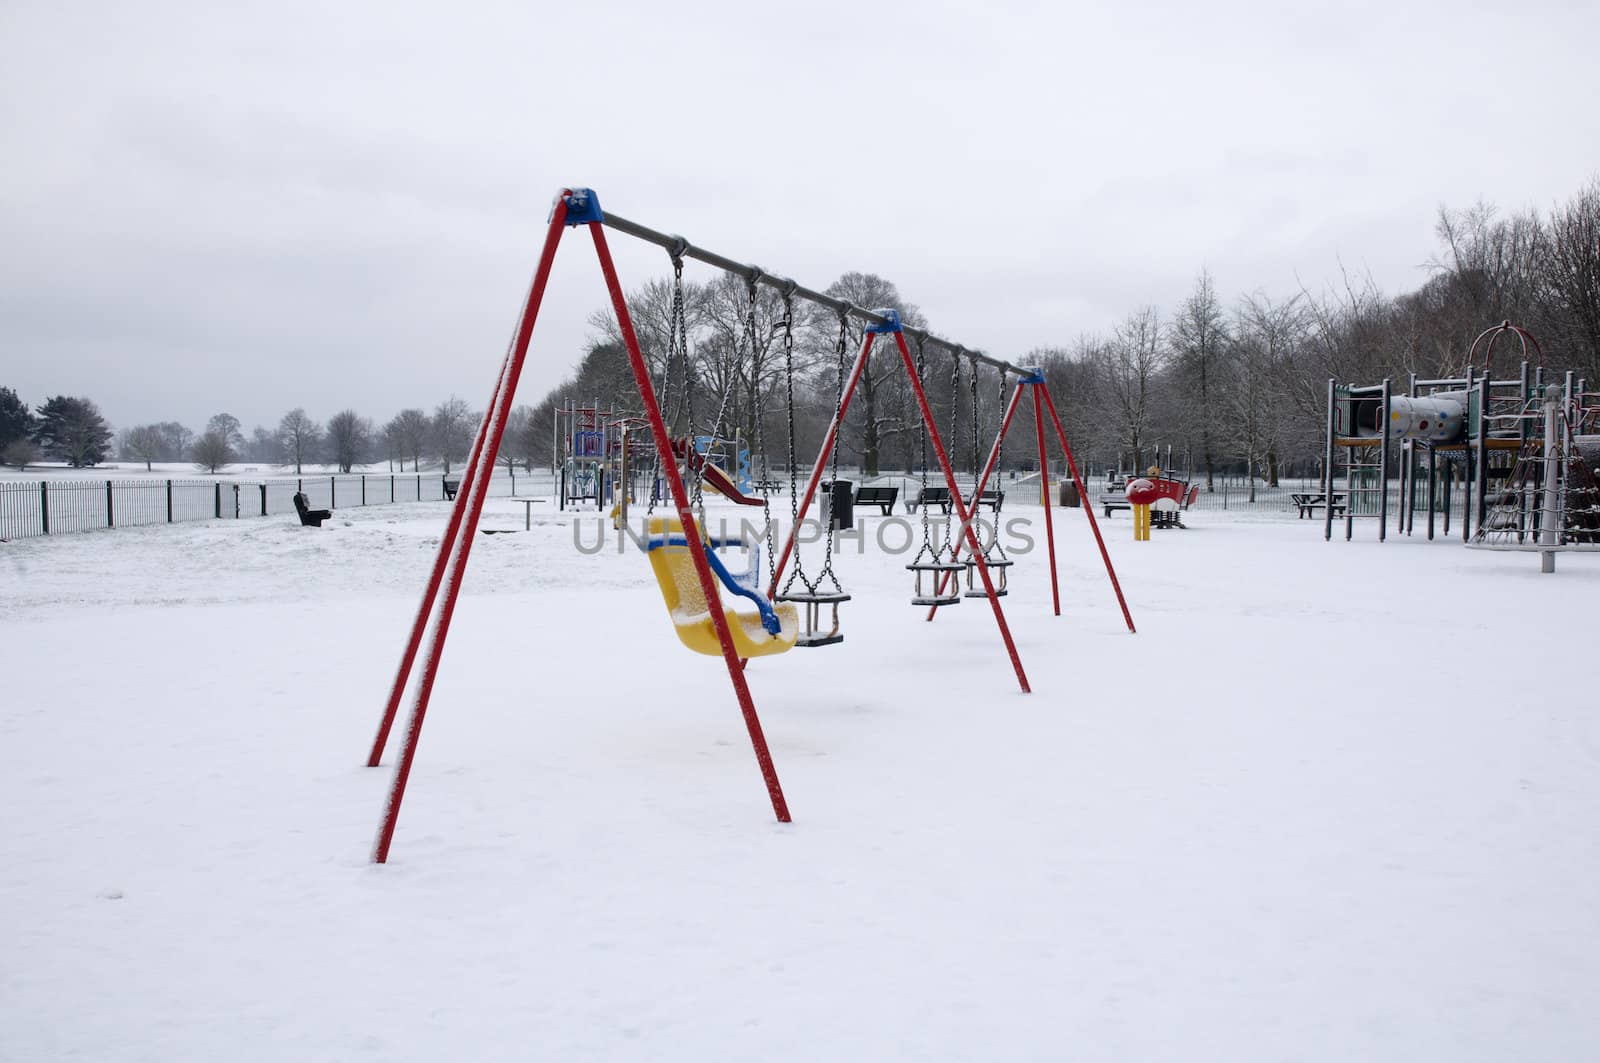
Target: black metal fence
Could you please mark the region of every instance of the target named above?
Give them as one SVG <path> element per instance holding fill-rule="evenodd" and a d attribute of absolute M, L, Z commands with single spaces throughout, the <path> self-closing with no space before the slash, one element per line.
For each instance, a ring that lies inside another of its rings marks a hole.
<path fill-rule="evenodd" d="M 311 476 L 252 481 L 148 478 L 0 481 L 0 539 L 16 539 L 114 528 L 215 519 L 237 519 L 294 514 L 293 495 L 303 491 L 311 508 L 336 509 L 383 504 L 445 500 L 445 481 L 459 482 L 460 474 L 358 474 Z M 489 487 L 490 496 L 513 496 L 519 486 L 530 490 L 534 479 L 526 474 L 513 476 L 498 467 Z"/>

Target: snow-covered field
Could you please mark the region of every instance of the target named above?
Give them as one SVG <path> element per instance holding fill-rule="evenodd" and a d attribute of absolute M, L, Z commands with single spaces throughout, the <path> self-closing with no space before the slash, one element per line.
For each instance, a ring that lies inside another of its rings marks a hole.
<path fill-rule="evenodd" d="M 1019 558 L 1005 605 L 1035 693 L 1020 695 L 986 605 L 969 601 L 928 625 L 908 603 L 904 557 L 844 554 L 846 644 L 751 662 L 748 674 L 796 821 L 775 824 L 721 662 L 680 650 L 641 556 L 576 552 L 569 524 L 546 512 L 532 533 L 479 536 L 389 865 L 367 863 L 389 772 L 361 766 L 447 509 L 438 502 L 342 511 L 321 531 L 268 517 L 0 543 L 0 1060 L 189 1060 L 1582 1060 L 1600 1055 L 1600 727 L 1592 658 L 1600 559 L 1566 557 L 1552 578 L 1530 556 L 1471 553 L 1455 542 L 1324 543 L 1311 522 L 1231 522 L 1214 513 L 1135 545 L 1125 514 L 1105 525 L 1140 634 L 1126 634 L 1080 511 L 1057 511 L 1064 616 L 1052 618 L 1043 552 Z M 522 506 L 492 499 L 486 526 L 521 530 Z"/>

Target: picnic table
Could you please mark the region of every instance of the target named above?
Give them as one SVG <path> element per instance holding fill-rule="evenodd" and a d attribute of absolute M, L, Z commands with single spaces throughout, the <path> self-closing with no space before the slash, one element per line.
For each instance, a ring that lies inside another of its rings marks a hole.
<path fill-rule="evenodd" d="M 510 500 L 524 504 L 525 511 L 525 530 L 531 530 L 531 508 L 533 504 L 548 502 L 547 498 L 538 498 L 511 496 Z"/>
<path fill-rule="evenodd" d="M 1330 505 L 1327 493 L 1291 493 L 1291 500 L 1297 508 L 1297 519 L 1303 519 L 1314 515 L 1316 511 Z M 1333 493 L 1331 502 L 1332 516 L 1341 516 L 1346 508 L 1346 496 L 1342 493 Z"/>

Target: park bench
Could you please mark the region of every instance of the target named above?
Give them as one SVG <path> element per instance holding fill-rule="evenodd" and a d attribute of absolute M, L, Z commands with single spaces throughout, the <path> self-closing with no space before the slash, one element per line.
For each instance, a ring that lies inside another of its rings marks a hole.
<path fill-rule="evenodd" d="M 459 487 L 460 480 L 443 479 L 442 484 L 443 492 L 446 500 L 454 500 Z"/>
<path fill-rule="evenodd" d="M 908 513 L 915 513 L 921 505 L 939 506 L 944 513 L 950 513 L 950 495 L 947 487 L 930 485 L 921 489 L 918 497 L 914 500 L 908 497 L 905 503 Z"/>
<path fill-rule="evenodd" d="M 949 514 L 952 509 L 951 497 L 947 487 L 930 485 L 921 492 L 917 500 L 907 500 L 906 507 L 908 512 L 915 512 L 917 507 L 925 503 L 931 506 L 938 506 L 943 514 Z M 993 512 L 998 513 L 1003 502 L 1004 492 L 997 489 L 985 489 L 976 501 L 976 506 L 988 506 Z"/>
<path fill-rule="evenodd" d="M 899 487 L 861 487 L 857 489 L 854 498 L 855 504 L 861 506 L 875 506 L 880 507 L 883 515 L 888 516 L 892 514 L 892 508 L 899 496 Z"/>
<path fill-rule="evenodd" d="M 1323 493 L 1291 493 L 1291 500 L 1297 508 L 1297 520 L 1313 516 L 1320 510 L 1329 505 L 1328 496 Z M 1332 497 L 1332 515 L 1337 517 L 1343 514 L 1346 508 L 1345 496 L 1336 492 Z"/>
<path fill-rule="evenodd" d="M 988 506 L 996 515 L 1000 511 L 1004 497 L 1004 491 L 991 488 L 984 490 L 976 500 L 973 508 Z"/>
<path fill-rule="evenodd" d="M 296 492 L 292 499 L 302 525 L 320 528 L 322 522 L 331 516 L 331 511 L 326 509 L 314 510 L 310 509 L 307 497 L 303 492 Z"/>

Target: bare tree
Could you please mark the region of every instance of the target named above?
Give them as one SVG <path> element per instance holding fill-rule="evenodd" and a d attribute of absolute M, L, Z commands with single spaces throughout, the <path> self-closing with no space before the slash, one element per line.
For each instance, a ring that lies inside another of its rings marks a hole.
<path fill-rule="evenodd" d="M 784 312 L 781 294 L 763 285 L 750 286 L 742 277 L 724 273 L 701 290 L 697 317 L 706 332 L 695 351 L 696 382 L 705 401 L 696 395 L 697 413 L 708 407 L 711 420 L 721 411 L 723 428 L 709 424 L 707 432 L 737 430 L 755 445 L 763 442 L 778 403 L 773 401 L 783 381 L 785 362 L 781 341 Z M 794 302 L 794 331 L 804 333 L 809 319 L 811 303 Z M 807 349 L 796 346 L 797 372 L 804 371 Z M 749 325 L 753 314 L 754 330 Z"/>
<path fill-rule="evenodd" d="M 207 432 L 214 431 L 220 433 L 226 441 L 230 449 L 236 456 L 244 447 L 246 442 L 242 433 L 240 421 L 231 414 L 225 412 L 214 415 L 210 418 L 207 425 Z"/>
<path fill-rule="evenodd" d="M 1037 348 L 1029 352 L 1021 364 L 1039 366 L 1044 372 L 1046 384 L 1075 455 L 1080 460 L 1099 449 L 1116 449 L 1118 436 L 1115 426 L 1107 424 L 1099 394 L 1103 343 L 1091 337 L 1080 337 L 1072 348 Z M 1030 442 L 1036 439 L 1031 398 L 1023 394 L 1008 438 L 1018 441 L 1005 452 L 1015 455 L 1031 465 L 1037 458 L 1037 450 Z M 995 405 L 995 432 L 1014 382 Z M 1053 435 L 1055 426 L 1046 418 L 1046 440 Z"/>
<path fill-rule="evenodd" d="M 509 411 L 496 460 L 514 477 L 516 466 L 520 463 L 531 469 L 531 463 L 527 458 L 528 435 L 533 421 L 533 409 L 525 405 L 520 405 Z"/>
<path fill-rule="evenodd" d="M 850 424 L 865 476 L 876 476 L 880 472 L 885 448 L 898 441 L 904 445 L 906 468 L 913 466 L 912 454 L 920 438 L 921 416 L 916 410 L 901 360 L 892 345 L 876 344 L 873 356 L 864 370 L 850 412 Z M 867 309 L 898 308 L 903 324 L 925 329 L 927 322 L 919 308 L 902 297 L 893 283 L 875 274 L 848 271 L 829 286 L 825 293 Z M 847 359 L 852 356 L 863 338 L 859 323 L 853 323 L 849 334 Z M 829 322 L 826 328 L 835 329 L 837 323 Z"/>
<path fill-rule="evenodd" d="M 222 467 L 234 462 L 235 454 L 224 428 L 214 426 L 209 428 L 193 444 L 191 455 L 193 461 L 198 468 L 210 473 L 215 473 Z"/>
<path fill-rule="evenodd" d="M 427 448 L 430 429 L 430 421 L 425 411 L 419 408 L 407 408 L 399 412 L 385 427 L 385 433 L 392 435 L 401 464 L 401 472 L 405 471 L 404 464 L 406 457 L 411 457 L 414 472 L 419 470 L 420 458 Z"/>
<path fill-rule="evenodd" d="M 281 453 L 277 434 L 262 426 L 257 426 L 253 429 L 251 438 L 247 444 L 244 453 L 247 460 L 258 462 L 275 462 Z"/>
<path fill-rule="evenodd" d="M 662 391 L 667 370 L 666 359 L 671 343 L 670 326 L 674 287 L 669 279 L 659 278 L 649 281 L 626 297 L 630 318 L 655 387 Z M 703 309 L 707 286 L 687 280 L 682 284 L 686 330 L 691 335 L 699 332 L 703 326 Z M 591 313 L 588 324 L 597 332 L 600 342 L 623 348 L 623 339 L 613 311 L 609 306 Z M 682 386 L 682 368 L 674 366 L 671 371 L 677 378 L 673 383 L 674 390 Z M 670 397 L 661 393 L 658 398 L 665 410 Z"/>
<path fill-rule="evenodd" d="M 1216 295 L 1209 271 L 1202 270 L 1190 295 L 1181 306 L 1169 332 L 1176 372 L 1183 391 L 1182 408 L 1177 412 L 1190 437 L 1197 446 L 1206 475 L 1207 491 L 1215 489 L 1214 443 L 1218 428 L 1218 404 L 1226 388 L 1228 338 L 1223 308 Z"/>
<path fill-rule="evenodd" d="M 1585 373 L 1591 382 L 1600 381 L 1600 175 L 1590 181 L 1569 204 L 1554 213 L 1550 225 L 1548 278 L 1553 300 L 1565 310 L 1573 322 L 1574 346 L 1581 349 Z"/>
<path fill-rule="evenodd" d="M 167 441 L 161 429 L 155 425 L 141 425 L 124 430 L 119 440 L 119 452 L 124 459 L 142 460 L 146 463 L 147 471 L 151 471 L 155 460 L 167 460 L 163 457 L 167 447 Z"/>
<path fill-rule="evenodd" d="M 6 445 L 0 455 L 0 459 L 4 464 L 14 466 L 20 471 L 25 471 L 28 465 L 36 462 L 38 458 L 38 449 L 29 437 L 23 436 L 14 439 Z"/>
<path fill-rule="evenodd" d="M 1463 312 L 1457 315 L 1462 321 L 1487 323 L 1493 320 L 1534 321 L 1538 313 L 1540 277 L 1547 242 L 1545 230 L 1535 212 L 1526 212 L 1497 221 L 1495 207 L 1481 202 L 1465 210 L 1440 209 L 1435 232 L 1446 248 L 1445 258 L 1434 257 L 1429 266 L 1449 274 L 1463 297 Z"/>
<path fill-rule="evenodd" d="M 1271 486 L 1278 483 L 1278 441 L 1281 417 L 1291 408 L 1285 401 L 1285 368 L 1303 343 L 1307 331 L 1308 313 L 1300 296 L 1276 302 L 1259 293 L 1242 300 L 1236 312 L 1233 379 L 1224 399 L 1230 440 L 1244 454 L 1250 501 L 1255 502 L 1256 478 L 1259 472 Z"/>
<path fill-rule="evenodd" d="M 329 454 L 342 473 L 350 473 L 354 465 L 366 461 L 372 440 L 372 426 L 370 421 L 356 413 L 353 409 L 346 409 L 332 416 L 327 424 L 326 435 Z"/>
<path fill-rule="evenodd" d="M 1112 339 L 1101 351 L 1101 374 L 1103 391 L 1108 398 L 1117 424 L 1119 447 L 1130 450 L 1134 469 L 1142 471 L 1144 467 L 1144 449 L 1156 381 L 1165 361 L 1165 346 L 1162 326 L 1156 308 L 1147 306 L 1131 314 L 1116 329 Z"/>
<path fill-rule="evenodd" d="M 194 433 L 181 423 L 171 421 L 158 423 L 155 427 L 162 433 L 164 445 L 157 460 L 168 462 L 182 461 L 189 453 L 194 437 Z"/>
<path fill-rule="evenodd" d="M 1311 420 L 1320 423 L 1324 415 L 1326 380 L 1330 377 L 1346 381 L 1381 379 L 1390 367 L 1393 354 L 1393 305 L 1379 290 L 1370 275 L 1357 279 L 1342 269 L 1340 287 L 1327 289 L 1320 298 L 1301 288 L 1302 304 L 1309 317 L 1308 346 L 1295 362 L 1296 386 L 1292 398 Z"/>
<path fill-rule="evenodd" d="M 281 418 L 278 434 L 281 452 L 289 463 L 294 464 L 297 476 L 303 472 L 303 465 L 315 452 L 322 435 L 322 426 L 307 415 L 303 408 L 295 408 Z"/>
<path fill-rule="evenodd" d="M 464 459 L 473 442 L 473 435 L 482 417 L 473 412 L 465 401 L 454 395 L 436 407 L 431 422 L 431 438 L 434 451 L 441 460 L 444 474 L 448 475 L 454 464 Z"/>

